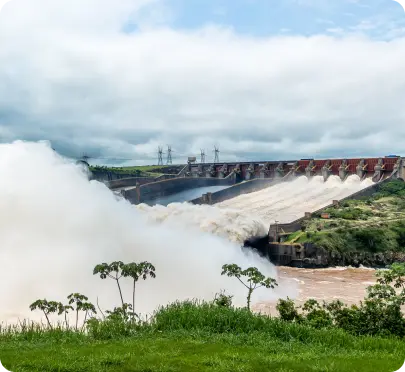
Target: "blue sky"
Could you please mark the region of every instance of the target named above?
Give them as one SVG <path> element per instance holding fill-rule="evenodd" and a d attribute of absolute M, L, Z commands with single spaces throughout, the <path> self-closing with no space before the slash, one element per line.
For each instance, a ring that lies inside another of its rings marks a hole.
<path fill-rule="evenodd" d="M 239 34 L 260 37 L 264 37 L 276 35 L 303 35 L 308 36 L 321 34 L 340 36 L 351 34 L 363 34 L 378 40 L 390 40 L 405 35 L 405 13 L 401 6 L 392 0 L 252 0 L 165 0 L 160 6 L 160 11 L 154 15 L 158 23 L 179 30 L 191 30 L 213 24 L 229 28 Z M 151 10 L 147 7 L 142 10 L 146 14 Z"/>

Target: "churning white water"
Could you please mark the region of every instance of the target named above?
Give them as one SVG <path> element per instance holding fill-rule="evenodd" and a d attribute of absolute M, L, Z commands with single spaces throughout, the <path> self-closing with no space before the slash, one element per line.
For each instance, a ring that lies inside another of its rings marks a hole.
<path fill-rule="evenodd" d="M 291 182 L 281 183 L 260 191 L 254 193 L 242 195 L 215 205 L 217 207 L 223 209 L 230 209 L 239 211 L 248 216 L 254 216 L 266 223 L 267 226 L 273 223 L 277 220 L 281 223 L 288 223 L 304 216 L 306 212 L 311 212 L 324 207 L 330 204 L 335 200 L 339 200 L 365 188 L 373 184 L 372 179 L 366 179 L 362 182 L 357 175 L 350 175 L 344 183 L 338 176 L 330 176 L 325 183 L 322 176 L 316 176 L 311 179 L 302 176 Z"/>
<path fill-rule="evenodd" d="M 166 207 L 158 205 L 151 207 L 144 204 L 138 205 L 137 209 L 145 213 L 148 219 L 156 223 L 163 223 L 168 226 L 182 229 L 197 228 L 204 232 L 207 232 L 225 238 L 228 240 L 241 244 L 248 238 L 254 236 L 262 236 L 266 234 L 268 230 L 264 222 L 252 215 L 246 216 L 243 211 L 239 210 L 221 209 L 214 206 L 202 205 L 195 205 L 187 203 L 172 203 Z"/>
<path fill-rule="evenodd" d="M 0 285 L 0 320 L 10 322 L 29 317 L 35 319 L 28 307 L 34 300 L 42 298 L 49 300 L 64 301 L 71 292 L 79 292 L 88 296 L 94 303 L 98 295 L 102 308 L 110 308 L 119 305 L 119 295 L 114 282 L 109 279 L 104 280 L 92 275 L 93 268 L 97 263 L 119 260 L 126 262 L 148 260 L 156 266 L 157 279 L 142 281 L 137 288 L 137 310 L 143 313 L 152 311 L 160 304 L 189 298 L 211 299 L 222 288 L 235 295 L 236 304 L 244 304 L 246 294 L 243 287 L 235 280 L 220 275 L 222 265 L 226 263 L 236 263 L 244 267 L 255 265 L 266 275 L 276 277 L 275 267 L 252 252 L 244 253 L 239 245 L 219 236 L 202 231 L 197 224 L 184 224 L 184 218 L 180 217 L 177 223 L 159 223 L 124 200 L 120 200 L 104 185 L 95 181 L 89 182 L 82 169 L 59 156 L 45 143 L 18 142 L 0 145 L 0 261 L 2 265 Z M 288 293 L 288 288 L 279 287 L 276 291 L 263 290 L 256 295 L 254 301 L 271 300 L 278 296 L 294 295 L 293 290 Z M 229 225 L 226 229 L 242 230 L 248 219 L 229 217 L 215 220 L 218 225 Z M 182 206 L 189 219 L 197 220 L 206 212 L 204 208 Z M 223 212 L 219 209 L 211 208 L 211 214 L 204 218 L 214 220 Z M 124 283 L 124 294 L 130 303 L 130 283 Z"/>
<path fill-rule="evenodd" d="M 338 176 L 331 176 L 325 183 L 322 176 L 316 176 L 310 179 L 304 176 L 290 182 L 280 183 L 257 192 L 241 195 L 210 207 L 206 205 L 197 206 L 185 203 L 177 203 L 169 204 L 168 207 L 139 205 L 137 208 L 147 214 L 149 219 L 159 222 L 163 222 L 178 226 L 189 227 L 196 226 L 201 230 L 225 237 L 232 241 L 242 243 L 248 238 L 254 236 L 263 236 L 268 232 L 269 226 L 277 220 L 280 223 L 288 223 L 304 216 L 306 212 L 312 212 L 330 204 L 335 200 L 339 200 L 373 184 L 371 179 L 362 180 L 356 175 L 352 175 L 343 183 Z"/>

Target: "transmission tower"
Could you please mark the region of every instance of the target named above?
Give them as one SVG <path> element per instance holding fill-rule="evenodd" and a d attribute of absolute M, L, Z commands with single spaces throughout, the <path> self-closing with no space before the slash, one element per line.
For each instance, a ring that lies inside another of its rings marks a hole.
<path fill-rule="evenodd" d="M 219 153 L 220 151 L 218 147 L 216 146 L 214 146 L 214 150 L 213 150 L 215 153 L 214 163 L 219 163 Z"/>
<path fill-rule="evenodd" d="M 80 161 L 84 162 L 88 164 L 88 162 L 91 157 L 88 155 L 86 154 L 88 153 L 83 153 L 80 159 Z"/>
<path fill-rule="evenodd" d="M 158 165 L 164 166 L 163 165 L 163 151 L 162 147 L 159 146 L 158 149 Z"/>
<path fill-rule="evenodd" d="M 170 145 L 168 145 L 167 160 L 167 164 L 172 164 L 172 150 Z"/>
<path fill-rule="evenodd" d="M 204 163 L 205 163 L 205 150 L 203 149 L 199 150 L 201 151 L 201 161 L 199 162 Z"/>

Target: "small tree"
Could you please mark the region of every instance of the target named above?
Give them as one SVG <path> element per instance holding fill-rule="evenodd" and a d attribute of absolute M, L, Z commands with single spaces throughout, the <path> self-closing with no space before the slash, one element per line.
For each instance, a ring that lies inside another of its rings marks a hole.
<path fill-rule="evenodd" d="M 48 315 L 52 313 L 54 313 L 58 311 L 61 304 L 61 303 L 54 301 L 49 301 L 49 302 L 45 299 L 41 300 L 37 300 L 29 306 L 31 311 L 38 309 L 42 311 L 43 311 L 44 314 L 48 324 L 52 330 L 52 326 L 49 319 Z"/>
<path fill-rule="evenodd" d="M 69 310 L 74 310 L 72 306 L 68 305 L 64 305 L 61 303 L 59 303 L 58 308 L 58 315 L 60 315 L 64 314 L 65 324 L 66 324 L 66 328 L 68 328 L 67 313 L 68 315 Z"/>
<path fill-rule="evenodd" d="M 248 289 L 247 302 L 247 307 L 250 311 L 251 298 L 253 291 L 261 287 L 269 288 L 274 289 L 278 285 L 275 279 L 271 278 L 266 278 L 256 267 L 252 267 L 242 270 L 238 265 L 234 264 L 226 264 L 222 266 L 222 271 L 221 275 L 226 275 L 229 277 L 235 277 Z M 245 277 L 248 279 L 244 281 L 240 278 Z"/>
<path fill-rule="evenodd" d="M 82 328 L 83 331 L 84 326 L 85 326 L 88 315 L 90 315 L 91 316 L 96 314 L 97 313 L 95 307 L 92 303 L 88 302 L 86 302 L 81 305 L 81 310 L 85 312 L 85 315 Z"/>
<path fill-rule="evenodd" d="M 134 319 L 135 313 L 135 296 L 136 282 L 141 278 L 146 281 L 147 277 L 154 278 L 156 277 L 155 271 L 155 267 L 150 263 L 145 261 L 140 263 L 135 263 L 135 262 L 124 265 L 122 269 L 122 275 L 125 277 L 129 277 L 133 279 L 133 292 L 132 315 L 132 319 Z"/>
<path fill-rule="evenodd" d="M 88 297 L 78 293 L 72 293 L 67 297 L 69 300 L 69 305 L 75 304 L 76 306 L 76 324 L 75 328 L 77 331 L 78 327 L 78 317 L 79 311 L 85 311 L 85 315 L 84 322 L 85 323 L 87 316 L 89 312 L 95 314 L 96 312 L 94 305 L 88 302 Z"/>
<path fill-rule="evenodd" d="M 123 308 L 124 306 L 124 301 L 119 281 L 122 276 L 122 270 L 125 265 L 122 261 L 115 261 L 110 264 L 104 263 L 95 266 L 95 267 L 93 271 L 93 275 L 99 274 L 101 279 L 105 279 L 108 277 L 116 281 L 118 288 Z"/>

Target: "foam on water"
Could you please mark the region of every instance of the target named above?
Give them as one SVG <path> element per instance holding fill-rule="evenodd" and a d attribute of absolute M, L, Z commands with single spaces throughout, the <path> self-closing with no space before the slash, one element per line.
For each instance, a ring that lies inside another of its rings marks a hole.
<path fill-rule="evenodd" d="M 94 303 L 98 295 L 101 307 L 108 308 L 119 305 L 119 295 L 114 282 L 108 279 L 104 280 L 92 275 L 93 267 L 98 263 L 116 260 L 140 262 L 146 260 L 156 265 L 157 279 L 140 282 L 137 289 L 137 311 L 150 312 L 160 304 L 188 298 L 212 299 L 219 290 L 224 289 L 233 294 L 237 306 L 245 303 L 245 290 L 237 281 L 220 275 L 222 265 L 226 263 L 236 263 L 244 267 L 255 265 L 266 275 L 277 277 L 275 267 L 252 252 L 243 253 L 240 246 L 214 234 L 225 236 L 251 233 L 254 225 L 258 233 L 262 227 L 260 223 L 244 218 L 236 213 L 213 208 L 207 214 L 207 208 L 184 205 L 155 208 L 157 212 L 154 216 L 150 209 L 142 214 L 142 207 L 136 208 L 124 200 L 120 200 L 104 185 L 95 181 L 89 182 L 83 171 L 76 165 L 58 156 L 46 143 L 15 142 L 0 145 L 0 232 L 1 239 L 0 258 L 2 265 L 0 285 L 0 320 L 11 322 L 27 317 L 36 318 L 27 307 L 39 297 L 63 302 L 71 292 L 80 292 L 88 296 Z M 294 296 L 294 289 L 279 287 L 275 292 L 264 290 L 258 293 L 254 300 L 267 300 L 286 295 Z M 122 284 L 128 303 L 130 300 L 130 281 Z M 166 222 L 156 223 L 159 213 Z"/>
<path fill-rule="evenodd" d="M 344 183 L 338 176 L 330 176 L 326 183 L 321 176 L 316 176 L 310 179 L 304 176 L 299 177 L 293 181 L 277 184 L 257 192 L 241 195 L 213 206 L 202 205 L 198 206 L 185 203 L 176 203 L 170 204 L 166 207 L 158 206 L 150 207 L 142 204 L 136 207 L 145 213 L 151 221 L 158 223 L 165 222 L 174 226 L 187 227 L 197 227 L 201 230 L 225 237 L 234 242 L 242 243 L 248 238 L 254 236 L 264 236 L 268 231 L 269 225 L 277 220 L 281 223 L 288 223 L 304 216 L 306 212 L 314 211 L 330 204 L 336 199 L 341 199 L 374 184 L 369 178 L 361 182 L 357 175 L 350 175 Z"/>
<path fill-rule="evenodd" d="M 343 183 L 338 176 L 331 176 L 325 183 L 322 176 L 317 176 L 310 179 L 304 176 L 300 177 L 293 181 L 279 184 L 254 193 L 242 195 L 215 205 L 217 208 L 237 210 L 247 216 L 254 216 L 262 221 L 267 225 L 273 223 L 277 220 L 281 223 L 288 223 L 304 216 L 306 212 L 311 212 L 317 210 L 330 204 L 335 200 L 341 199 L 374 184 L 369 178 L 363 181 L 356 175 L 352 175 Z"/>
<path fill-rule="evenodd" d="M 264 222 L 252 215 L 246 216 L 243 211 L 227 209 L 222 209 L 206 205 L 194 205 L 187 203 L 172 203 L 166 207 L 158 205 L 151 207 L 144 204 L 139 205 L 135 208 L 145 213 L 150 222 L 159 223 L 164 223 L 168 226 L 181 229 L 198 228 L 202 231 L 210 233 L 240 244 L 244 242 L 247 238 L 254 236 L 262 236 L 266 234 L 268 230 Z"/>

